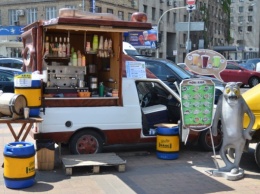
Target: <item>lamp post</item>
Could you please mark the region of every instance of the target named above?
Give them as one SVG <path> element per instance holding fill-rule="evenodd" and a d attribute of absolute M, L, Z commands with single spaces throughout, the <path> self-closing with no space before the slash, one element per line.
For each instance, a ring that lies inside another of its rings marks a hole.
<path fill-rule="evenodd" d="M 160 27 L 159 29 L 160 22 L 163 16 L 168 12 L 174 10 L 187 8 L 185 7 L 174 7 L 176 8 L 172 8 L 164 12 L 160 17 L 157 24 L 157 42 L 159 42 L 159 35 Z M 156 50 L 156 58 L 159 58 L 159 49 L 157 45 Z"/>

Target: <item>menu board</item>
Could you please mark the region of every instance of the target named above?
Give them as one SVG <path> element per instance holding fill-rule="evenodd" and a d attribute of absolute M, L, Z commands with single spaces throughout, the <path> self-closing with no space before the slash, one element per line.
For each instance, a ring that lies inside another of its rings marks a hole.
<path fill-rule="evenodd" d="M 146 75 L 145 62 L 141 61 L 126 61 L 126 74 L 127 78 L 146 78 Z"/>
<path fill-rule="evenodd" d="M 214 83 L 210 80 L 196 79 L 189 79 L 187 80 L 183 80 L 181 84 L 180 83 L 181 102 L 183 125 L 184 128 L 188 128 L 194 130 L 198 130 L 200 131 L 209 128 L 212 124 L 213 112 L 215 93 L 215 87 Z"/>

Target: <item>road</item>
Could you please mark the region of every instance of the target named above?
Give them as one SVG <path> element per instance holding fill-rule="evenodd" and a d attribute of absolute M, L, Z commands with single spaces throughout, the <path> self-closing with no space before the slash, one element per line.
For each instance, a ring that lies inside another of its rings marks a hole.
<path fill-rule="evenodd" d="M 202 152 L 197 146 L 181 145 L 179 152 L 179 158 L 175 160 L 163 160 L 157 158 L 155 144 L 146 144 L 144 145 L 118 146 L 111 146 L 106 148 L 104 152 L 113 152 L 126 161 L 126 172 L 118 172 L 114 167 L 104 167 L 99 174 L 93 174 L 91 169 L 84 167 L 74 168 L 72 176 L 67 176 L 59 159 L 58 149 L 55 150 L 55 169 L 50 171 L 42 171 L 36 170 L 36 183 L 32 186 L 28 188 L 14 190 L 8 189 L 5 185 L 3 176 L 0 177 L 0 193 L 5 194 L 26 194 L 30 193 L 65 194 L 69 194 L 73 193 L 82 194 L 94 193 L 99 194 L 132 194 L 136 193 L 141 194 L 156 194 L 160 193 L 167 194 L 183 193 L 187 194 L 218 193 L 241 193 L 255 194 L 260 192 L 260 170 L 257 166 L 254 159 L 254 143 L 248 153 L 244 153 L 241 162 L 240 167 L 245 170 L 245 177 L 237 181 L 230 181 L 220 177 L 214 177 L 210 172 L 216 168 L 213 161 L 213 152 Z M 2 153 L 5 145 L 13 141 L 13 137 L 6 126 L 2 124 L 0 126 L 0 149 Z M 61 152 L 62 155 L 69 154 L 67 147 L 62 147 Z M 220 166 L 224 164 L 218 154 L 217 159 Z M 26 141 L 31 142 L 35 142 L 29 135 Z M 4 169 L 0 168 L 0 174 L 4 174 Z M 0 155 L 0 161 L 3 161 L 4 156 Z M 18 125 L 13 127 L 17 132 Z M 37 170 L 37 158 L 35 164 Z"/>

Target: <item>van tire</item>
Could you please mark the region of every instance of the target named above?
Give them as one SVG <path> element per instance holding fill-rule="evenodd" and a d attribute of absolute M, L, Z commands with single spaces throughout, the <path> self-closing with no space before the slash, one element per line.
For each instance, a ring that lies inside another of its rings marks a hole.
<path fill-rule="evenodd" d="M 205 130 L 200 133 L 199 140 L 198 142 L 200 147 L 205 151 L 212 151 L 213 149 L 212 150 L 212 145 L 210 131 L 208 128 L 207 130 Z M 216 151 L 219 151 L 222 145 L 223 137 L 223 133 L 222 135 L 221 129 L 218 128 L 218 134 L 215 138 L 213 135 L 214 142 L 214 146 Z"/>
<path fill-rule="evenodd" d="M 76 155 L 81 154 L 93 154 L 102 152 L 103 146 L 102 141 L 103 143 L 101 136 L 97 133 L 93 131 L 86 130 L 82 130 L 74 135 L 70 141 L 69 148 L 70 146 L 70 151 L 71 153 Z"/>
<path fill-rule="evenodd" d="M 260 142 L 258 142 L 255 148 L 255 150 L 254 154 L 256 163 L 260 169 Z"/>

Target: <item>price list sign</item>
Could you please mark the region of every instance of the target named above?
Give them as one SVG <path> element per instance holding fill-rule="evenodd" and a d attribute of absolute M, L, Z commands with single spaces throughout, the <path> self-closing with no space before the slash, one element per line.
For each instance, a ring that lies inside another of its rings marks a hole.
<path fill-rule="evenodd" d="M 146 75 L 145 62 L 139 61 L 126 61 L 126 72 L 127 78 L 146 78 Z"/>
<path fill-rule="evenodd" d="M 191 79 L 187 80 L 183 80 L 180 86 L 181 99 L 181 103 L 183 123 L 183 127 L 199 131 L 209 128 L 212 124 L 213 112 L 215 93 L 215 87 L 214 83 L 210 80 L 196 79 Z"/>

